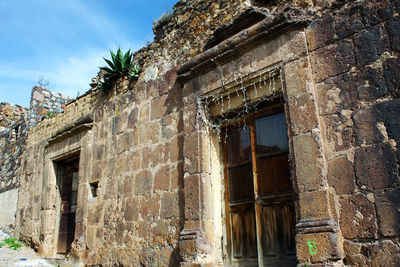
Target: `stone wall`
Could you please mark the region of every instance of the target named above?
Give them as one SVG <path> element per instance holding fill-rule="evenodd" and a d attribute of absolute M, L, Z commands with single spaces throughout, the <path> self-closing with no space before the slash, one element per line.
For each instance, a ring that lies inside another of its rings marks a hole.
<path fill-rule="evenodd" d="M 398 196 L 400 183 L 399 178 L 400 105 L 399 46 L 400 31 L 399 4 L 392 1 L 364 1 L 360 3 L 346 4 L 339 9 L 316 18 L 307 29 L 307 40 L 316 87 L 319 120 L 323 125 L 323 139 L 325 143 L 324 153 L 327 164 L 327 176 L 334 208 L 334 216 L 338 217 L 344 241 L 344 263 L 353 266 L 394 266 L 400 263 L 399 253 L 400 217 Z"/>
<path fill-rule="evenodd" d="M 179 1 L 175 6 L 173 15 L 155 27 L 156 37 L 153 43 L 139 51 L 135 56 L 144 66 L 138 81 L 122 79 L 117 84 L 117 95 L 94 89 L 67 105 L 63 114 L 44 121 L 30 131 L 23 157 L 17 220 L 17 235 L 46 256 L 55 256 L 57 250 L 60 203 L 56 173 L 57 163 L 78 153 L 80 157 L 79 187 L 75 235 L 71 255 L 84 264 L 162 266 L 217 266 L 229 263 L 227 242 L 223 168 L 218 134 L 211 131 L 199 117 L 198 99 L 221 95 L 241 86 L 240 80 L 251 82 L 278 70 L 287 117 L 293 187 L 296 193 L 296 239 L 297 259 L 300 264 L 320 264 L 365 266 L 372 265 L 394 266 L 399 264 L 399 214 L 398 210 L 399 162 L 399 89 L 398 30 L 400 6 L 390 1 L 279 1 L 277 6 L 268 1 L 198 1 Z M 318 249 L 317 255 L 310 254 L 306 243 L 312 239 Z M 93 197 L 90 188 L 91 184 L 98 184 L 97 196 Z"/>

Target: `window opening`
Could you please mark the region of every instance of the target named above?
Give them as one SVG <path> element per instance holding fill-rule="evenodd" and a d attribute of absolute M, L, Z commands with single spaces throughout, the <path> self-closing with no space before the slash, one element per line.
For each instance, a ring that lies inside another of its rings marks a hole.
<path fill-rule="evenodd" d="M 90 185 L 91 196 L 90 199 L 96 198 L 98 194 L 98 182 L 99 181 L 88 184 Z"/>

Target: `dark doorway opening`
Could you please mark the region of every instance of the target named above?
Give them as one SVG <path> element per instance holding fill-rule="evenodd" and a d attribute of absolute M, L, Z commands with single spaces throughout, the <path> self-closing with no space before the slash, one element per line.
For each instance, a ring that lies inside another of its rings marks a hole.
<path fill-rule="evenodd" d="M 66 254 L 70 251 L 72 242 L 73 242 L 75 233 L 75 218 L 77 202 L 79 169 L 79 155 L 75 155 L 64 160 L 57 162 L 57 183 L 61 197 L 60 218 L 57 249 L 57 253 L 62 254 Z"/>

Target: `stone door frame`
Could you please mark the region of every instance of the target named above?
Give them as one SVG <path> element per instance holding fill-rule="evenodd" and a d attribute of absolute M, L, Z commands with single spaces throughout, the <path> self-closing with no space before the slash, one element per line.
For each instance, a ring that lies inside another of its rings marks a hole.
<path fill-rule="evenodd" d="M 58 232 L 59 232 L 60 216 L 61 198 L 57 183 L 57 162 L 79 155 L 79 174 L 78 197 L 77 212 L 83 208 L 79 199 L 79 192 L 84 189 L 84 183 L 85 171 L 81 171 L 81 167 L 85 166 L 85 159 L 84 155 L 86 150 L 85 148 L 87 131 L 80 130 L 69 134 L 66 136 L 61 135 L 54 138 L 48 142 L 45 148 L 45 153 L 43 181 L 40 236 L 41 236 L 40 245 L 38 250 L 41 255 L 47 257 L 53 257 L 57 254 Z"/>

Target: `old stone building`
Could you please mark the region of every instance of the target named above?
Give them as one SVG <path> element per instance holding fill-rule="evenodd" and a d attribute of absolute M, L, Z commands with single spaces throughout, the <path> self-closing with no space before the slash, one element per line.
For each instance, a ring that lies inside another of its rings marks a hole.
<path fill-rule="evenodd" d="M 134 56 L 144 69 L 138 80 L 119 79 L 115 90 L 105 93 L 95 87 L 66 106 L 64 113 L 41 123 L 29 132 L 22 160 L 21 185 L 19 191 L 16 234 L 46 257 L 66 254 L 81 264 L 111 266 L 324 266 L 400 266 L 399 160 L 400 156 L 400 62 L 400 5 L 398 1 L 383 0 L 337 1 L 333 0 L 307 1 L 182 0 L 174 6 L 174 12 L 155 24 L 155 41 Z"/>

